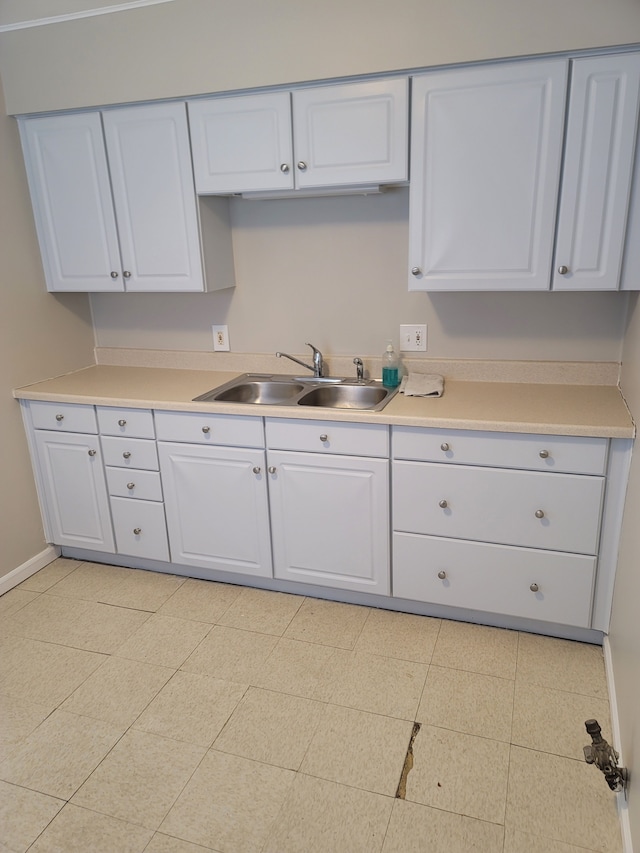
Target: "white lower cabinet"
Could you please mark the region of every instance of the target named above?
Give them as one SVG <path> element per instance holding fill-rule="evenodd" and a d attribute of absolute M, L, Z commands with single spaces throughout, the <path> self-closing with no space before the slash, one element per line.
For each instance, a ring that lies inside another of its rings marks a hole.
<path fill-rule="evenodd" d="M 168 562 L 170 559 L 163 503 L 152 501 L 111 496 L 111 509 L 116 539 L 117 553 Z"/>

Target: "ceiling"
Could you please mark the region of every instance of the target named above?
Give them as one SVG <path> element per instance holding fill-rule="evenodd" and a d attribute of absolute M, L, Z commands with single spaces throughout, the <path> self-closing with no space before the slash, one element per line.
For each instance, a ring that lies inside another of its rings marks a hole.
<path fill-rule="evenodd" d="M 4 31 L 54 23 L 60 21 L 111 13 L 159 3 L 172 2 L 174 0 L 0 0 L 0 31 Z"/>

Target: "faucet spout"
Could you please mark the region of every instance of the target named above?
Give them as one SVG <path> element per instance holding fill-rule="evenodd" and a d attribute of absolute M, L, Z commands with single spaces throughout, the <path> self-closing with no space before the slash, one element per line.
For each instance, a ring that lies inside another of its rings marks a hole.
<path fill-rule="evenodd" d="M 280 358 L 285 357 L 313 372 L 314 376 L 320 378 L 324 376 L 324 365 L 322 353 L 312 344 L 306 343 L 307 346 L 311 347 L 313 354 L 313 364 L 310 365 L 291 355 L 283 352 L 276 352 L 276 357 Z"/>

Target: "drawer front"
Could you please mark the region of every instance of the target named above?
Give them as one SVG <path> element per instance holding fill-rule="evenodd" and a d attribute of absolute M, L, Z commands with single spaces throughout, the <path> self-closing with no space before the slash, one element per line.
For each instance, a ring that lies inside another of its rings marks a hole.
<path fill-rule="evenodd" d="M 65 432 L 72 432 L 96 434 L 98 430 L 94 406 L 50 402 L 30 401 L 29 406 L 33 423 L 35 429 L 44 429 Z"/>
<path fill-rule="evenodd" d="M 585 556 L 396 533 L 393 538 L 393 596 L 402 598 L 582 627 L 589 627 L 596 557 Z"/>
<path fill-rule="evenodd" d="M 222 415 L 201 413 L 167 412 L 155 412 L 155 420 L 157 436 L 159 440 L 230 446 L 239 446 L 264 448 L 264 432 L 261 417 Z"/>
<path fill-rule="evenodd" d="M 604 490 L 604 479 L 599 477 L 445 465 L 430 463 L 395 461 L 393 465 L 393 529 L 399 531 L 587 554 L 597 554 L 601 508 Z"/>
<path fill-rule="evenodd" d="M 111 496 L 157 501 L 163 500 L 160 476 L 159 472 L 146 470 L 129 470 L 122 468 L 108 467 L 106 471 L 108 488 Z"/>
<path fill-rule="evenodd" d="M 392 450 L 394 458 L 445 463 L 470 464 L 555 472 L 580 473 L 598 475 L 605 473 L 607 459 L 608 439 L 583 437 L 482 432 L 458 430 L 422 429 L 399 426 L 392 429 Z"/>
<path fill-rule="evenodd" d="M 117 553 L 122 554 L 166 561 L 170 560 L 165 518 L 163 504 L 139 500 L 135 501 L 117 497 L 111 497 L 111 506 L 116 542 Z"/>
<path fill-rule="evenodd" d="M 268 448 L 296 451 L 354 455 L 358 456 L 389 457 L 389 427 L 383 424 L 362 424 L 327 421 L 310 421 L 287 419 L 272 419 L 268 418 L 265 425 Z"/>
<path fill-rule="evenodd" d="M 126 436 L 151 439 L 155 437 L 153 418 L 151 410 L 108 407 L 98 406 L 96 412 L 101 435 Z"/>
<path fill-rule="evenodd" d="M 159 470 L 157 450 L 155 441 L 143 439 L 125 438 L 110 436 L 102 436 L 101 440 L 104 461 L 106 466 L 129 468 L 134 469 Z"/>

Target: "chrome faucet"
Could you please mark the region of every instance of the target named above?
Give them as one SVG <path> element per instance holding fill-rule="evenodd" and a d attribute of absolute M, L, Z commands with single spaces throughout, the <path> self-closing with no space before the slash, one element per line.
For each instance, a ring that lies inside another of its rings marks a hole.
<path fill-rule="evenodd" d="M 357 382 L 364 382 L 364 368 L 362 359 L 359 357 L 355 357 L 353 360 L 353 364 L 356 365 L 357 377 Z"/>
<path fill-rule="evenodd" d="M 310 343 L 304 344 L 313 350 L 313 362 L 311 366 L 295 357 L 283 352 L 276 352 L 276 357 L 280 358 L 285 357 L 306 368 L 312 371 L 314 376 L 320 378 L 324 376 L 324 365 L 322 353 L 315 346 Z"/>

